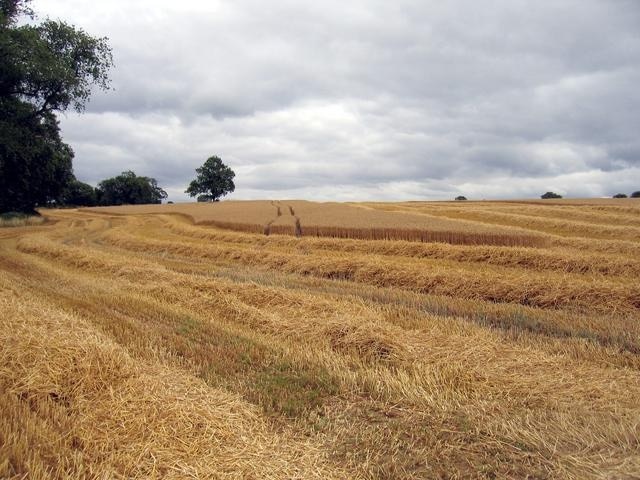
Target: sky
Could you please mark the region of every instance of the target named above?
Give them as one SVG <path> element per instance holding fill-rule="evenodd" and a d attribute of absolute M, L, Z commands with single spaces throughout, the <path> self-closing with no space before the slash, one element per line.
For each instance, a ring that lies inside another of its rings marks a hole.
<path fill-rule="evenodd" d="M 93 184 L 126 170 L 157 179 L 175 202 L 189 199 L 184 191 L 208 156 L 217 155 L 236 172 L 236 189 L 229 199 L 295 198 L 328 201 L 383 200 L 446 200 L 462 194 L 470 199 L 534 198 L 549 190 L 570 197 L 608 196 L 640 190 L 640 0 L 395 0 L 310 1 L 300 0 L 180 0 L 111 0 L 103 2 L 80 0 L 34 0 L 32 6 L 40 18 L 62 19 L 96 36 L 107 36 L 113 50 L 112 91 L 96 91 L 82 116 L 70 111 L 60 117 L 63 137 L 75 151 L 74 169 L 78 179 Z"/>

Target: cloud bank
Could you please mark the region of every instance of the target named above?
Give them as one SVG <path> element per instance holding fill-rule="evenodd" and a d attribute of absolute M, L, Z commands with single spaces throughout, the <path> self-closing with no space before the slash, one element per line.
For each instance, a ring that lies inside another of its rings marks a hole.
<path fill-rule="evenodd" d="M 217 154 L 236 171 L 236 191 L 230 198 L 300 198 L 324 200 L 356 200 L 449 199 L 461 194 L 473 199 L 535 197 L 549 189 L 568 196 L 606 196 L 640 189 L 640 4 L 636 0 L 472 1 L 402 1 L 305 2 L 289 0 L 184 1 L 180 2 L 111 0 L 90 6 L 81 0 L 33 1 L 39 16 L 65 19 L 94 35 L 109 36 L 117 65 L 112 73 L 114 91 L 95 94 L 84 115 L 68 114 L 62 118 L 63 136 L 76 152 L 75 167 L 77 177 L 92 184 L 127 169 L 156 178 L 175 202 L 186 199 L 184 189 L 206 157 Z"/>

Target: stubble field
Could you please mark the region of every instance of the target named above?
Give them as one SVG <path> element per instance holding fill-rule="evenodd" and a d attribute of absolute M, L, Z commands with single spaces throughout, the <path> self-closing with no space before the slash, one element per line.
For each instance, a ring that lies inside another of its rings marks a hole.
<path fill-rule="evenodd" d="M 0 229 L 0 478 L 405 478 L 639 478 L 640 468 L 640 202 L 636 200 L 326 204 L 298 201 L 230 202 L 44 211 L 46 224 Z"/>

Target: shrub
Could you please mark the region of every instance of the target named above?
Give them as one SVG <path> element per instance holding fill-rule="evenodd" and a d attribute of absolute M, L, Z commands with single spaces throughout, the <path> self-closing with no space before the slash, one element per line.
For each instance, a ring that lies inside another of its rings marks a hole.
<path fill-rule="evenodd" d="M 622 193 L 618 193 L 614 195 L 613 198 L 628 198 L 626 194 Z"/>
<path fill-rule="evenodd" d="M 549 191 L 542 195 L 541 196 L 542 199 L 558 199 L 562 198 L 562 196 L 556 193 L 552 192 Z"/>
<path fill-rule="evenodd" d="M 465 201 L 468 199 L 464 196 L 457 196 L 455 199 L 455 201 Z"/>

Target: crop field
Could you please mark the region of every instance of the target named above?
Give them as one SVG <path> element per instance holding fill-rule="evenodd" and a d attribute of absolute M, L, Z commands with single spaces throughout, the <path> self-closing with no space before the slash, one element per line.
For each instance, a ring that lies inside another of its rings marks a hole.
<path fill-rule="evenodd" d="M 46 222 L 0 229 L 0 478 L 146 478 L 399 479 L 438 478 L 633 479 L 640 474 L 640 200 L 492 202 L 318 203 L 299 201 L 265 201 L 111 207 L 75 210 L 42 210 Z"/>
<path fill-rule="evenodd" d="M 342 238 L 377 240 L 398 240 L 463 244 L 521 245 L 526 246 L 541 245 L 545 241 L 540 234 L 508 226 L 486 225 L 477 222 L 445 218 L 420 211 L 416 213 L 399 209 L 393 212 L 387 211 L 387 207 L 378 208 L 374 205 L 334 203 L 321 203 L 295 200 L 291 201 L 250 201 L 222 202 L 211 204 L 146 205 L 141 206 L 103 207 L 88 210 L 103 213 L 107 212 L 119 214 L 174 213 L 183 215 L 196 224 L 217 226 L 222 228 L 255 233 Z"/>

